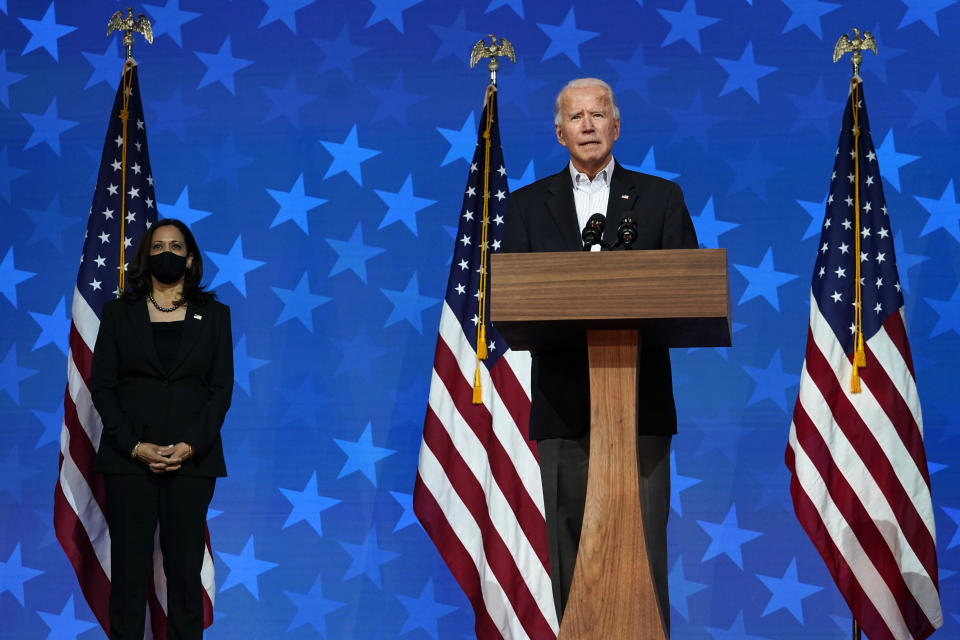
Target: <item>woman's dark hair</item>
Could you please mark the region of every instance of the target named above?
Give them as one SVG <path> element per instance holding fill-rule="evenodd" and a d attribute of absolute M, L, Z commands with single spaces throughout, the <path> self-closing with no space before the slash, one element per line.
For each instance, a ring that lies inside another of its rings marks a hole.
<path fill-rule="evenodd" d="M 154 232 L 165 226 L 174 226 L 180 231 L 184 238 L 188 255 L 192 255 L 192 262 L 185 272 L 183 295 L 188 302 L 203 303 L 214 300 L 217 296 L 212 292 L 204 291 L 201 282 L 203 274 L 203 264 L 200 250 L 192 233 L 186 224 L 176 219 L 165 218 L 156 223 L 141 237 L 130 262 L 126 276 L 123 297 L 127 299 L 140 299 L 152 290 L 152 283 L 149 267 L 150 249 Z"/>

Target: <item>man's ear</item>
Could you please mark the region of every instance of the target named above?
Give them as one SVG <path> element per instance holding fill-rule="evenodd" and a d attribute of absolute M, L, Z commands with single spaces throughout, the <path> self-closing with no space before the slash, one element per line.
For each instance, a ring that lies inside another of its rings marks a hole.
<path fill-rule="evenodd" d="M 559 125 L 555 125 L 555 130 L 558 141 L 562 146 L 566 147 L 567 145 L 566 141 L 565 141 L 562 129 Z"/>

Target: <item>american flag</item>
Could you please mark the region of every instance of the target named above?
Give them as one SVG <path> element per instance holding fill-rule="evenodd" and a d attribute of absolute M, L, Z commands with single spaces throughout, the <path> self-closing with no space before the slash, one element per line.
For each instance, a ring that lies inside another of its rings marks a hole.
<path fill-rule="evenodd" d="M 558 628 L 550 581 L 542 493 L 535 445 L 526 439 L 530 406 L 530 354 L 511 351 L 486 319 L 486 304 L 488 255 L 484 251 L 484 199 L 488 204 L 487 248 L 491 251 L 499 251 L 509 195 L 497 121 L 496 92 L 490 88 L 487 95 L 459 221 L 453 258 L 441 317 L 414 495 L 414 510 L 474 608 L 478 639 L 505 638 L 544 640 L 555 638 Z M 487 359 L 477 361 L 478 327 L 484 326 Z M 489 156 L 484 135 L 490 115 Z M 479 387 L 479 404 L 473 403 L 475 386 Z"/>
<path fill-rule="evenodd" d="M 855 77 L 845 111 L 812 282 L 810 319 L 804 365 L 785 458 L 792 475 L 791 490 L 796 516 L 819 551 L 860 627 L 871 640 L 925 638 L 942 625 L 938 580 L 935 525 L 923 439 L 922 417 L 903 314 L 904 303 L 894 253 L 893 237 L 860 81 Z M 859 266 L 865 364 L 861 367 L 854 365 L 857 327 L 855 287 Z M 855 129 L 861 132 L 856 146 Z"/>
<path fill-rule="evenodd" d="M 102 477 L 92 470 L 102 431 L 101 420 L 92 402 L 89 387 L 90 367 L 103 305 L 118 296 L 121 261 L 125 268 L 141 236 L 158 218 L 136 67 L 129 62 L 124 71 L 111 113 L 86 233 L 72 305 L 64 420 L 61 431 L 58 481 L 55 489 L 54 526 L 58 540 L 73 565 L 86 600 L 105 632 L 109 630 L 108 605 L 110 586 L 110 540 L 106 519 L 106 504 Z M 155 542 L 153 590 L 148 592 L 148 622 L 145 638 L 166 638 L 165 620 L 166 590 L 159 547 Z M 211 624 L 215 585 L 208 538 L 203 568 L 205 627 Z M 128 114 L 125 140 L 122 112 Z M 121 246 L 125 257 L 121 260 Z"/>

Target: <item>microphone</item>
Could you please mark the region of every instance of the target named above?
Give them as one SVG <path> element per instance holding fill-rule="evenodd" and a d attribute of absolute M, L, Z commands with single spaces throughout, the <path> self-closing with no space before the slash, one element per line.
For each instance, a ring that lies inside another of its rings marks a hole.
<path fill-rule="evenodd" d="M 620 221 L 617 232 L 618 244 L 622 244 L 625 250 L 630 250 L 634 241 L 636 240 L 638 233 L 637 226 L 633 218 L 625 215 Z"/>
<path fill-rule="evenodd" d="M 595 213 L 590 216 L 582 232 L 582 239 L 584 243 L 584 251 L 590 251 L 593 245 L 602 244 L 601 240 L 606 219 L 604 215 L 600 213 Z"/>

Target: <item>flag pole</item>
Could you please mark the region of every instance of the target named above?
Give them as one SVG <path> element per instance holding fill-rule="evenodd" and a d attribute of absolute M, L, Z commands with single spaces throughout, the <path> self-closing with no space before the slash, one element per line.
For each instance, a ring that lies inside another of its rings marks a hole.
<path fill-rule="evenodd" d="M 485 145 L 481 222 L 482 227 L 480 269 L 480 282 L 478 290 L 477 337 L 475 348 L 476 358 L 472 403 L 478 405 L 483 403 L 480 370 L 480 360 L 486 360 L 488 356 L 486 337 L 486 318 L 489 261 L 488 242 L 489 218 L 489 200 L 491 129 L 493 121 L 493 98 L 497 89 L 496 80 L 496 73 L 499 67 L 498 56 L 505 56 L 515 63 L 515 54 L 512 44 L 505 38 L 501 38 L 499 44 L 496 36 L 489 34 L 491 41 L 490 46 L 482 39 L 475 44 L 471 52 L 470 61 L 471 68 L 484 57 L 489 57 L 490 82 L 485 92 L 484 111 L 487 120 L 482 125 L 484 129 L 483 136 Z"/>
<path fill-rule="evenodd" d="M 854 115 L 855 129 L 854 133 L 855 173 L 855 188 L 856 194 L 854 207 L 857 224 L 854 236 L 856 242 L 855 255 L 860 255 L 859 242 L 860 238 L 859 229 L 859 176 L 860 158 L 859 137 L 860 133 L 857 112 L 859 100 L 860 66 L 862 62 L 862 50 L 867 49 L 877 54 L 876 41 L 870 32 L 863 31 L 862 36 L 858 29 L 853 28 L 854 39 L 845 34 L 841 35 L 835 45 L 832 62 L 837 63 L 847 52 L 852 53 L 851 62 L 853 67 L 850 89 L 850 98 Z M 852 393 L 860 392 L 859 377 L 859 368 L 866 365 L 863 343 L 861 297 L 859 270 L 860 261 L 856 259 L 857 271 L 855 282 L 856 299 L 855 308 L 855 326 L 856 336 L 851 389 Z M 852 640 L 861 640 L 861 629 L 852 611 L 853 616 L 852 629 Z"/>
<path fill-rule="evenodd" d="M 129 104 L 133 74 L 132 70 L 137 65 L 132 56 L 133 34 L 139 32 L 150 45 L 153 41 L 152 26 L 148 19 L 141 13 L 135 21 L 132 9 L 127 7 L 128 15 L 124 18 L 121 11 L 116 11 L 107 22 L 107 38 L 114 30 L 123 32 L 122 42 L 125 48 L 126 57 L 121 79 L 123 90 L 123 107 L 120 114 L 123 123 L 121 137 L 122 146 L 121 153 L 121 193 L 126 193 Z M 120 256 L 119 262 L 120 266 L 117 293 L 117 297 L 121 296 L 125 287 L 126 243 L 121 241 L 119 246 Z M 120 239 L 126 238 L 126 209 L 126 197 L 121 199 L 120 220 Z"/>

